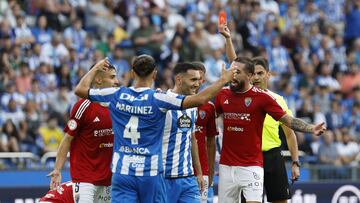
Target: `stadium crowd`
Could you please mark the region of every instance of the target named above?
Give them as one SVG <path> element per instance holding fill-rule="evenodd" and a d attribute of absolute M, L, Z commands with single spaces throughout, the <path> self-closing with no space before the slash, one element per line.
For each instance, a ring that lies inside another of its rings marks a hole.
<path fill-rule="evenodd" d="M 238 54 L 251 57 L 260 55 L 268 58 L 272 75 L 270 89 L 282 95 L 295 116 L 312 123 L 326 122 L 328 130 L 323 137 L 316 137 L 310 134 L 296 133 L 300 150 L 304 151 L 309 157 L 314 157 L 313 162 L 334 165 L 357 165 L 360 145 L 360 0 L 338 0 L 189 0 L 185 1 L 169 0 L 60 0 L 49 1 L 34 0 L 22 1 L 10 0 L 0 2 L 0 127 L 0 152 L 31 152 L 39 156 L 46 152 L 56 151 L 63 136 L 62 130 L 69 116 L 69 111 L 77 100 L 73 92 L 75 86 L 94 63 L 105 57 L 117 68 L 117 76 L 121 84 L 129 87 L 132 83 L 129 72 L 132 58 L 137 55 L 148 54 L 154 57 L 158 66 L 158 75 L 155 86 L 164 90 L 174 87 L 172 69 L 177 62 L 188 61 L 202 61 L 206 67 L 206 80 L 209 85 L 220 77 L 222 63 L 227 62 L 225 52 L 225 41 L 218 31 L 218 12 L 225 9 L 228 16 L 228 25 L 232 32 L 233 43 Z"/>

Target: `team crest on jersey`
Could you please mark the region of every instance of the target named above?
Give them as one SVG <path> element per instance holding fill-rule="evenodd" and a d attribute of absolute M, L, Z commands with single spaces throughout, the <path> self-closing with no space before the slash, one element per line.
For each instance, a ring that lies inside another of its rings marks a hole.
<path fill-rule="evenodd" d="M 245 99 L 245 103 L 246 107 L 249 107 L 252 101 L 253 100 L 249 97 L 246 97 Z"/>
<path fill-rule="evenodd" d="M 67 125 L 70 130 L 75 130 L 77 127 L 77 122 L 73 119 L 72 119 L 68 121 Z"/>
<path fill-rule="evenodd" d="M 200 118 L 203 119 L 205 118 L 206 114 L 206 112 L 202 110 L 200 110 L 199 113 Z"/>
<path fill-rule="evenodd" d="M 192 127 L 192 121 L 190 117 L 186 115 L 186 113 L 183 114 L 183 115 L 179 117 L 177 123 L 178 127 L 181 131 L 186 132 Z"/>

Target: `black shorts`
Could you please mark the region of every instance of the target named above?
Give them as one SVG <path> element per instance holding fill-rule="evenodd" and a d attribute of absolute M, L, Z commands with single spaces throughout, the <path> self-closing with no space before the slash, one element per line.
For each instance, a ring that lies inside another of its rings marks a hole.
<path fill-rule="evenodd" d="M 264 187 L 267 197 L 267 201 L 271 202 L 276 201 L 290 199 L 292 194 L 290 192 L 288 179 L 285 165 L 284 158 L 282 157 L 280 148 L 274 148 L 268 151 L 263 152 L 264 158 Z"/>

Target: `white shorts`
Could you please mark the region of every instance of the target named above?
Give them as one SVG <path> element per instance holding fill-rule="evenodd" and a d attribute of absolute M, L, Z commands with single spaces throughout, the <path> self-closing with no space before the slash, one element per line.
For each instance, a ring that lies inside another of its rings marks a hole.
<path fill-rule="evenodd" d="M 203 176 L 204 181 L 205 183 L 205 187 L 203 192 L 201 193 L 200 200 L 201 203 L 207 203 L 208 195 L 209 181 L 209 177 L 207 176 Z"/>
<path fill-rule="evenodd" d="M 263 190 L 263 181 L 264 171 L 262 167 L 256 166 L 251 166 L 245 167 L 239 166 L 235 166 L 219 165 L 219 202 L 224 203 L 228 203 L 241 202 L 241 191 L 247 201 L 251 201 L 262 202 Z"/>
<path fill-rule="evenodd" d="M 111 186 L 97 186 L 90 183 L 78 182 L 80 183 L 74 183 L 73 186 L 73 192 L 75 200 L 75 202 L 84 203 L 110 203 L 111 201 Z"/>

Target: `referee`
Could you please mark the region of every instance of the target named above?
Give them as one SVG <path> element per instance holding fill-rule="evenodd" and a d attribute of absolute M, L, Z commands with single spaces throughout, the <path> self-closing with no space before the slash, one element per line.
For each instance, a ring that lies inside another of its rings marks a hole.
<path fill-rule="evenodd" d="M 292 160 L 292 175 L 291 179 L 294 181 L 298 179 L 300 175 L 300 169 L 299 171 L 300 164 L 298 158 L 298 147 L 296 137 L 294 131 L 274 119 L 270 116 L 266 115 L 263 126 L 262 143 L 262 147 L 264 163 L 264 186 L 267 197 L 267 201 L 275 203 L 286 203 L 291 197 L 285 163 L 281 153 L 281 141 L 279 137 L 279 126 L 281 126 L 284 132 Z M 293 115 L 289 109 L 283 97 L 267 89 L 269 78 L 270 76 L 268 62 L 266 58 L 260 56 L 252 59 L 255 67 L 255 73 L 252 78 L 252 83 L 256 86 L 268 92 L 289 115 Z"/>

